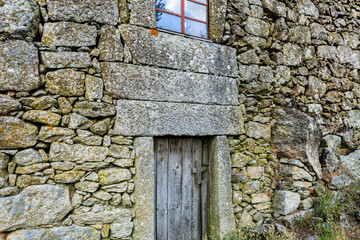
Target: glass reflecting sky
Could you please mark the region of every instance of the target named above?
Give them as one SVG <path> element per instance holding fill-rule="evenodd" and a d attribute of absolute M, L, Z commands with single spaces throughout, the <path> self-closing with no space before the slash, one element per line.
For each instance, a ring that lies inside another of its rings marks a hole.
<path fill-rule="evenodd" d="M 207 0 L 196 0 L 197 2 L 201 2 L 202 3 L 207 4 Z"/>
<path fill-rule="evenodd" d="M 204 38 L 207 38 L 207 25 L 203 23 L 198 22 L 186 19 L 185 20 L 185 33 L 191 35 Z"/>
<path fill-rule="evenodd" d="M 205 6 L 195 3 L 189 1 L 185 1 L 185 16 L 193 18 L 198 20 L 205 21 L 206 21 L 207 17 L 207 10 L 206 6 Z"/>
<path fill-rule="evenodd" d="M 156 8 L 172 12 L 177 14 L 181 14 L 181 0 L 156 0 Z"/>
<path fill-rule="evenodd" d="M 157 11 L 156 14 L 156 19 L 157 19 L 156 23 L 156 27 L 173 31 L 180 32 L 181 32 L 181 18 L 173 15 L 162 12 Z"/>

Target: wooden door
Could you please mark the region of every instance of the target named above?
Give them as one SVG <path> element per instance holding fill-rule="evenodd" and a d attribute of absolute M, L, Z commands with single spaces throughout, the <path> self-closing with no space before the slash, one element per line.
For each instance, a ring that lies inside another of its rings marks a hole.
<path fill-rule="evenodd" d="M 207 219 L 208 197 L 208 148 L 206 139 L 196 138 L 155 138 L 155 145 L 156 175 L 156 240 L 194 240 L 207 239 Z"/>

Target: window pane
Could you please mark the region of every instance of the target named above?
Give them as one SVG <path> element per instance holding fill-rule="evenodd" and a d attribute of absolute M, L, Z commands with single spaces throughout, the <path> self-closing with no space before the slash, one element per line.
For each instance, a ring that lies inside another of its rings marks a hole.
<path fill-rule="evenodd" d="M 156 8 L 163 10 L 169 11 L 177 14 L 181 14 L 181 0 L 156 0 Z"/>
<path fill-rule="evenodd" d="M 195 19 L 203 21 L 207 21 L 207 10 L 206 6 L 195 3 L 188 1 L 186 1 L 185 4 L 185 15 L 186 17 L 190 17 Z"/>
<path fill-rule="evenodd" d="M 207 25 L 203 23 L 198 22 L 186 19 L 185 20 L 185 33 L 191 35 L 200 37 L 205 38 L 207 38 Z"/>
<path fill-rule="evenodd" d="M 157 11 L 156 14 L 156 27 L 173 31 L 180 32 L 181 32 L 181 19 L 180 17 L 169 14 L 162 12 Z"/>

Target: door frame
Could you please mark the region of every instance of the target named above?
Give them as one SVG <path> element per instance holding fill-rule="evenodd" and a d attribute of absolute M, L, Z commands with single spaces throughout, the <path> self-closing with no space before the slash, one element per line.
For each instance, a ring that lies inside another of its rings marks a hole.
<path fill-rule="evenodd" d="M 162 239 L 208 239 L 208 230 L 207 218 L 208 213 L 209 165 L 208 138 L 204 137 L 173 137 L 166 136 L 154 138 L 155 152 L 155 168 L 156 182 L 155 187 L 156 197 L 155 201 L 157 206 L 156 211 L 156 236 L 163 235 Z M 177 206 L 174 211 L 174 205 Z"/>
<path fill-rule="evenodd" d="M 209 137 L 209 173 L 210 177 L 209 196 L 208 225 L 209 239 L 221 239 L 231 232 L 235 230 L 235 219 L 232 201 L 231 174 L 231 165 L 229 143 L 226 136 L 217 136 L 213 137 Z M 155 215 L 156 211 L 155 172 L 154 139 L 151 137 L 137 137 L 134 142 L 135 156 L 135 166 L 136 172 L 134 180 L 135 184 L 134 194 L 135 200 L 135 204 L 134 208 L 135 212 L 133 240 L 142 240 L 144 239 L 155 240 L 155 226 L 156 222 Z"/>

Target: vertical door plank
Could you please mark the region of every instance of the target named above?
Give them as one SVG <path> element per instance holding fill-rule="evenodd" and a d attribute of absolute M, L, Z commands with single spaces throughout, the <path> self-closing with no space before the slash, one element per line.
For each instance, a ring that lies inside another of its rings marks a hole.
<path fill-rule="evenodd" d="M 207 140 L 203 140 L 202 155 L 202 162 L 203 168 L 202 175 L 201 196 L 201 212 L 202 218 L 201 216 L 202 224 L 202 235 L 201 239 L 203 240 L 207 240 L 208 238 L 208 233 L 207 229 L 208 223 L 207 218 L 208 220 L 207 214 L 208 216 L 208 197 L 209 191 L 208 193 L 209 185 L 209 180 L 208 182 L 209 176 L 209 168 L 208 170 L 209 163 L 208 144 Z"/>
<path fill-rule="evenodd" d="M 169 160 L 168 177 L 168 239 L 183 239 L 182 234 L 181 228 L 182 224 L 181 214 L 182 184 L 181 182 L 182 178 L 182 157 L 183 153 L 182 148 L 181 139 L 177 138 L 170 138 L 169 142 L 170 156 Z"/>
<path fill-rule="evenodd" d="M 182 179 L 183 177 L 182 186 L 182 225 L 183 239 L 190 240 L 194 239 L 192 221 L 192 212 L 193 192 L 194 178 L 192 172 L 193 165 L 192 162 L 192 138 L 183 139 L 183 147 L 184 151 L 183 158 L 184 156 L 183 163 L 183 170 Z"/>
<path fill-rule="evenodd" d="M 202 156 L 202 143 L 201 139 L 194 139 L 193 144 L 193 161 L 194 175 L 195 177 L 193 182 L 194 186 L 193 191 L 192 212 L 193 235 L 193 239 L 200 239 L 201 237 L 201 203 L 200 205 L 201 197 L 201 191 L 200 193 L 201 188 Z"/>
<path fill-rule="evenodd" d="M 156 169 L 156 202 L 157 211 L 156 212 L 156 228 L 157 240 L 167 240 L 168 238 L 167 232 L 168 226 L 167 227 L 168 219 L 167 221 L 168 215 L 168 201 L 167 196 L 168 196 L 167 192 L 168 188 L 168 164 L 169 160 L 168 149 L 168 138 L 160 138 L 156 140 L 155 147 Z"/>

